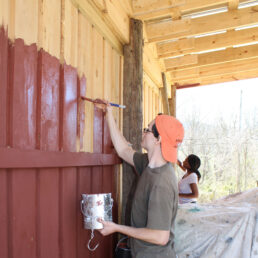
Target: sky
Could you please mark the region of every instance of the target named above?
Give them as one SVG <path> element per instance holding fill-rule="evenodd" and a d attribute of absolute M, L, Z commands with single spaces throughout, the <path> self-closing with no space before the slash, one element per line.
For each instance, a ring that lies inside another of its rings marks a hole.
<path fill-rule="evenodd" d="M 176 116 L 180 121 L 184 122 L 186 118 L 195 113 L 198 112 L 203 122 L 210 123 L 212 124 L 215 119 L 221 116 L 226 119 L 229 119 L 233 116 L 241 117 L 242 123 L 247 116 L 257 117 L 258 122 L 258 78 L 254 79 L 251 79 L 218 84 L 182 89 L 176 92 L 177 96 L 176 98 L 177 112 Z"/>

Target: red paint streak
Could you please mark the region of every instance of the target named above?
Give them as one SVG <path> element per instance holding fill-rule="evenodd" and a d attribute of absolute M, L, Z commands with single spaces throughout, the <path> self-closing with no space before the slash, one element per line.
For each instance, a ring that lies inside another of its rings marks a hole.
<path fill-rule="evenodd" d="M 3 27 L 1 27 L 0 30 L 0 82 L 0 146 L 5 146 L 6 144 L 6 130 L 7 116 L 6 112 L 7 102 L 7 71 L 8 65 L 7 67 L 8 57 L 8 39 Z"/>
<path fill-rule="evenodd" d="M 7 34 L 2 26 L 0 29 L 0 147 L 6 146 L 7 142 L 7 90 L 8 76 L 7 78 L 8 72 L 8 41 Z M 8 214 L 8 197 L 7 190 L 8 179 L 7 170 L 3 169 L 0 169 L 0 216 L 1 220 L 0 229 L 1 227 L 0 234 L 0 257 L 8 257 Z"/>
<path fill-rule="evenodd" d="M 60 67 L 59 60 L 56 58 L 51 56 L 43 50 L 41 49 L 39 53 L 38 70 L 38 99 L 37 103 L 38 109 L 38 116 L 37 137 L 38 147 L 42 150 L 51 150 L 56 151 L 58 150 L 59 128 L 59 81 L 60 77 L 59 72 Z"/>
<path fill-rule="evenodd" d="M 102 109 L 97 108 L 99 107 L 94 106 L 94 138 L 93 147 L 94 153 L 102 153 L 103 149 L 103 113 Z"/>
<path fill-rule="evenodd" d="M 11 116 L 12 124 L 12 129 L 13 133 L 12 138 L 12 146 L 27 149 L 34 149 L 36 145 L 36 141 L 35 137 L 36 131 L 36 108 L 37 90 L 36 86 L 37 70 L 37 48 L 35 44 L 26 47 L 21 39 L 17 39 L 14 44 L 14 48 L 12 48 L 13 54 L 13 81 L 12 90 L 13 88 L 12 97 L 12 112 Z"/>
<path fill-rule="evenodd" d="M 81 79 L 77 78 L 78 84 L 77 93 L 79 94 L 77 95 L 78 101 L 78 108 L 77 113 L 78 111 L 77 118 L 78 116 L 77 123 L 77 136 L 79 140 L 79 149 L 82 150 L 84 145 L 83 140 L 84 140 L 83 138 L 85 126 L 85 101 L 82 101 L 81 96 L 85 96 L 86 94 L 86 78 L 83 76 Z"/>
<path fill-rule="evenodd" d="M 77 127 L 76 129 L 77 123 L 77 73 L 76 69 L 68 65 L 64 64 L 61 75 L 62 76 L 61 85 L 63 92 L 61 102 L 61 107 L 62 113 L 60 113 L 61 118 L 63 125 L 61 135 L 61 144 L 62 150 L 67 151 L 76 151 L 76 139 Z"/>

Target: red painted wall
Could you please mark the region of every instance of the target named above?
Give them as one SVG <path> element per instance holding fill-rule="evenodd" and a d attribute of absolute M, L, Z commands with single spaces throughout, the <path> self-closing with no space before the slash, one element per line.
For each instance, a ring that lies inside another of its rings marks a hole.
<path fill-rule="evenodd" d="M 95 107 L 94 126 L 94 154 L 71 153 L 76 151 L 76 141 L 83 146 L 84 121 L 85 106 L 83 102 L 79 100 L 79 95 L 85 95 L 86 89 L 86 79 L 78 77 L 76 68 L 66 65 L 61 65 L 59 60 L 42 50 L 38 51 L 36 45 L 25 46 L 23 40 L 17 39 L 12 45 L 8 39 L 6 31 L 1 27 L 0 32 L 0 230 L 0 258 L 62 258 L 113 257 L 113 252 L 116 236 L 111 236 L 104 238 L 96 232 L 96 241 L 100 241 L 100 246 L 95 252 L 91 252 L 87 249 L 86 244 L 90 237 L 90 232 L 83 229 L 83 220 L 80 210 L 81 193 L 104 193 L 111 192 L 115 202 L 113 209 L 114 221 L 117 221 L 117 194 L 115 173 L 116 165 L 120 162 L 114 154 L 107 126 L 102 111 Z M 39 160 L 42 167 L 36 165 Z"/>

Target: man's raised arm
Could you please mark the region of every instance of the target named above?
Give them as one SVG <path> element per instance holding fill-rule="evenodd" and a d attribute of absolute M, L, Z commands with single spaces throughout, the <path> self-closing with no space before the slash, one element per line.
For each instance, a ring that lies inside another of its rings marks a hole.
<path fill-rule="evenodd" d="M 133 157 L 133 156 L 135 152 L 132 148 L 130 143 L 126 141 L 126 140 L 119 129 L 115 121 L 112 111 L 112 107 L 109 105 L 107 105 L 106 110 L 106 120 L 107 118 L 110 133 L 113 144 L 119 156 L 120 157 L 124 160 L 130 164 L 134 166 Z"/>

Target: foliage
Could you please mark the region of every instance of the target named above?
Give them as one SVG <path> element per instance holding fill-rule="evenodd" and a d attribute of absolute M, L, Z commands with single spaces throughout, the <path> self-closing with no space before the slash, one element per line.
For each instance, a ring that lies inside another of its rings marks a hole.
<path fill-rule="evenodd" d="M 206 123 L 201 120 L 198 112 L 193 112 L 193 114 L 188 116 L 183 122 L 185 129 L 185 138 L 183 143 L 179 150 L 178 158 L 182 161 L 191 153 L 198 155 L 202 163 L 199 171 L 201 172 L 202 178 L 199 183 L 199 189 L 200 193 L 199 202 L 208 202 L 222 197 L 223 196 L 252 188 L 257 186 L 258 176 L 258 122 L 256 117 L 251 115 L 244 120 L 240 126 L 237 118 L 233 113 L 230 119 L 224 120 L 222 116 L 215 119 L 213 123 Z M 180 179 L 183 173 L 178 166 L 177 172 Z"/>

